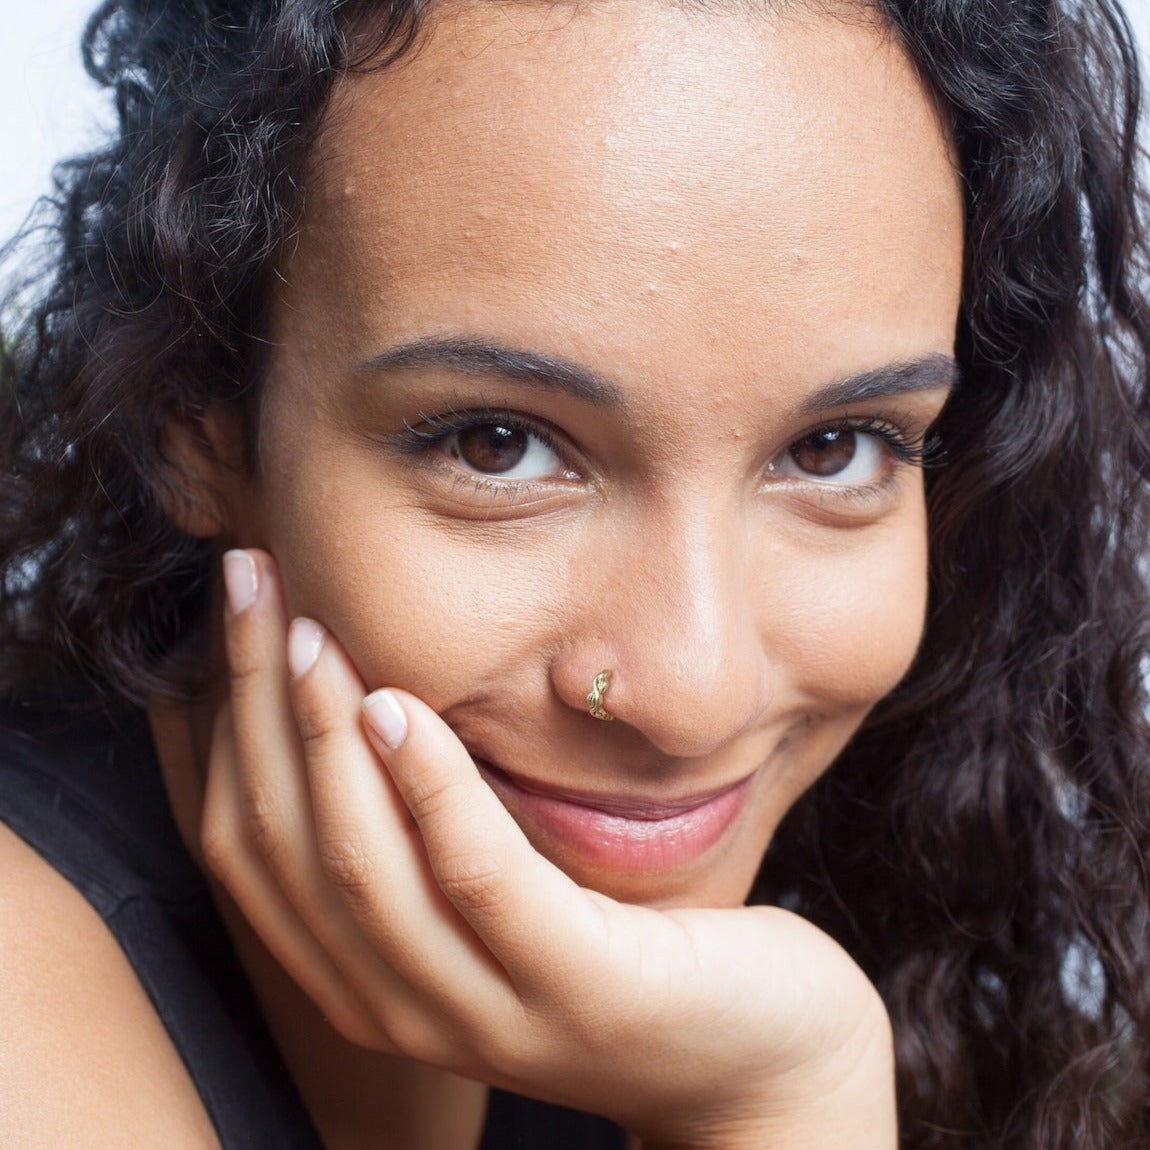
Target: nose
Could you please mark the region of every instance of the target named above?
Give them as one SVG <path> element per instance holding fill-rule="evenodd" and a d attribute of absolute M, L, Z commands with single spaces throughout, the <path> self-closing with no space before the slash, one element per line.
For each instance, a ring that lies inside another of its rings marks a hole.
<path fill-rule="evenodd" d="M 601 704 L 614 719 L 640 731 L 662 754 L 671 757 L 701 757 L 715 752 L 761 719 L 770 693 L 766 639 L 760 628 L 762 574 L 755 570 L 749 533 L 737 516 L 716 516 L 706 507 L 691 512 L 675 511 L 618 524 L 611 538 L 597 542 L 594 567 L 583 572 L 564 642 L 551 668 L 554 687 L 566 704 L 589 713 L 588 696 L 599 671 L 611 673 Z"/>

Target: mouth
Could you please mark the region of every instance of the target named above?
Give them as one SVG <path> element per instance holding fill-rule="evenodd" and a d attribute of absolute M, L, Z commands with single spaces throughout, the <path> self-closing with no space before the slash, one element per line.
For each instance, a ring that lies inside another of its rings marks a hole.
<path fill-rule="evenodd" d="M 684 866 L 701 857 L 723 837 L 745 805 L 754 774 L 720 789 L 668 802 L 579 792 L 541 786 L 518 777 L 482 759 L 476 760 L 480 772 L 532 843 L 549 855 L 548 846 L 557 847 L 562 854 L 574 855 L 598 867 L 621 872 L 653 872 Z"/>

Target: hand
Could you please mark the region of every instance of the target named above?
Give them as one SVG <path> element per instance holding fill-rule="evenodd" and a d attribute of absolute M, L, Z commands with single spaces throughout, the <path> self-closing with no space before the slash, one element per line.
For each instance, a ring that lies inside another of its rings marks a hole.
<path fill-rule="evenodd" d="M 215 726 L 201 835 L 206 860 L 268 947 L 344 1037 L 371 1049 L 398 1053 L 475 1079 L 610 1117 L 653 1145 L 683 1147 L 895 1145 L 890 1024 L 875 990 L 839 946 L 802 919 L 776 908 L 656 910 L 619 903 L 576 884 L 531 847 L 448 727 L 420 700 L 397 689 L 370 694 L 333 636 L 305 619 L 288 626 L 274 565 L 269 556 L 248 552 L 254 567 L 237 573 L 252 584 L 226 622 L 232 693 Z"/>

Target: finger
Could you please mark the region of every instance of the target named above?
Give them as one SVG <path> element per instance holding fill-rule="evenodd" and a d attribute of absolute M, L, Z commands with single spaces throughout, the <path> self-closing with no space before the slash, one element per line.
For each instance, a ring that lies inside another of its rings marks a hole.
<path fill-rule="evenodd" d="M 284 968 L 339 1032 L 351 1041 L 368 1045 L 379 1038 L 367 1025 L 368 1012 L 291 905 L 263 859 L 247 838 L 247 821 L 236 769 L 234 733 L 230 705 L 226 703 L 215 723 L 205 793 L 202 839 L 206 861 L 246 920 Z"/>
<path fill-rule="evenodd" d="M 369 696 L 364 705 L 365 722 L 390 777 L 419 830 L 435 880 L 443 894 L 473 928 L 524 993 L 543 988 L 552 996 L 564 973 L 580 972 L 582 982 L 595 956 L 602 953 L 607 927 L 603 914 L 605 904 L 616 905 L 583 890 L 534 849 L 478 771 L 466 749 L 436 713 L 415 697 L 399 690 L 383 690 Z"/>
<path fill-rule="evenodd" d="M 365 738 L 360 716 L 363 687 L 340 645 L 311 621 L 297 620 L 292 626 L 292 651 L 309 655 L 307 663 L 293 658 L 292 698 L 303 743 L 315 823 L 316 844 L 321 865 L 371 949 L 370 957 L 358 946 L 343 946 L 336 959 L 350 978 L 380 987 L 379 955 L 402 982 L 406 996 L 394 1010 L 384 1001 L 387 1025 L 393 1028 L 417 1027 L 399 1040 L 407 1044 L 431 1044 L 419 1056 L 439 1061 L 454 1029 L 470 1029 L 478 1020 L 507 1009 L 509 991 L 504 973 L 471 929 L 446 900 L 431 875 L 422 842 L 404 804 Z M 411 1012 L 413 994 L 422 1008 L 424 1023 L 420 1027 Z M 316 932 L 325 932 L 325 924 L 315 923 Z M 331 949 L 336 941 L 327 937 L 325 944 Z"/>
<path fill-rule="evenodd" d="M 286 651 L 287 620 L 280 586 L 271 556 L 255 551 L 229 552 L 224 561 L 229 604 L 225 624 L 235 756 L 244 821 L 244 838 L 264 859 L 270 871 L 282 882 L 291 883 L 296 871 L 293 857 L 304 839 L 309 816 L 307 791 L 298 768 L 301 758 L 288 687 Z"/>
<path fill-rule="evenodd" d="M 229 603 L 225 619 L 226 647 L 231 675 L 231 699 L 216 725 L 206 793 L 202 837 L 208 863 L 267 946 L 341 1034 L 353 1041 L 379 1043 L 379 1033 L 368 1026 L 369 1014 L 297 908 L 323 900 L 321 869 L 317 861 L 301 748 L 291 708 L 286 661 L 286 614 L 274 561 L 265 552 L 230 552 L 223 563 Z M 328 894 L 332 919 L 343 915 L 343 908 Z"/>

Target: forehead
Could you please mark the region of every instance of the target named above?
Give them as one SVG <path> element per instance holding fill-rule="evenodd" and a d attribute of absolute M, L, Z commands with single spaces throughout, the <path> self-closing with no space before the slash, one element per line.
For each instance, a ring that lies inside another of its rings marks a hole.
<path fill-rule="evenodd" d="M 298 243 L 284 263 L 285 294 L 296 316 L 328 311 L 364 357 L 389 340 L 477 329 L 535 347 L 542 327 L 556 353 L 649 365 L 677 344 L 731 348 L 823 337 L 830 323 L 858 361 L 939 350 L 938 316 L 955 310 L 962 225 L 957 176 L 935 109 L 898 44 L 863 11 L 784 6 L 767 13 L 631 1 L 605 4 L 474 4 L 437 11 L 415 53 L 386 70 L 352 75 L 338 87 L 306 175 L 307 206 Z M 826 372 L 860 365 L 827 363 Z"/>

